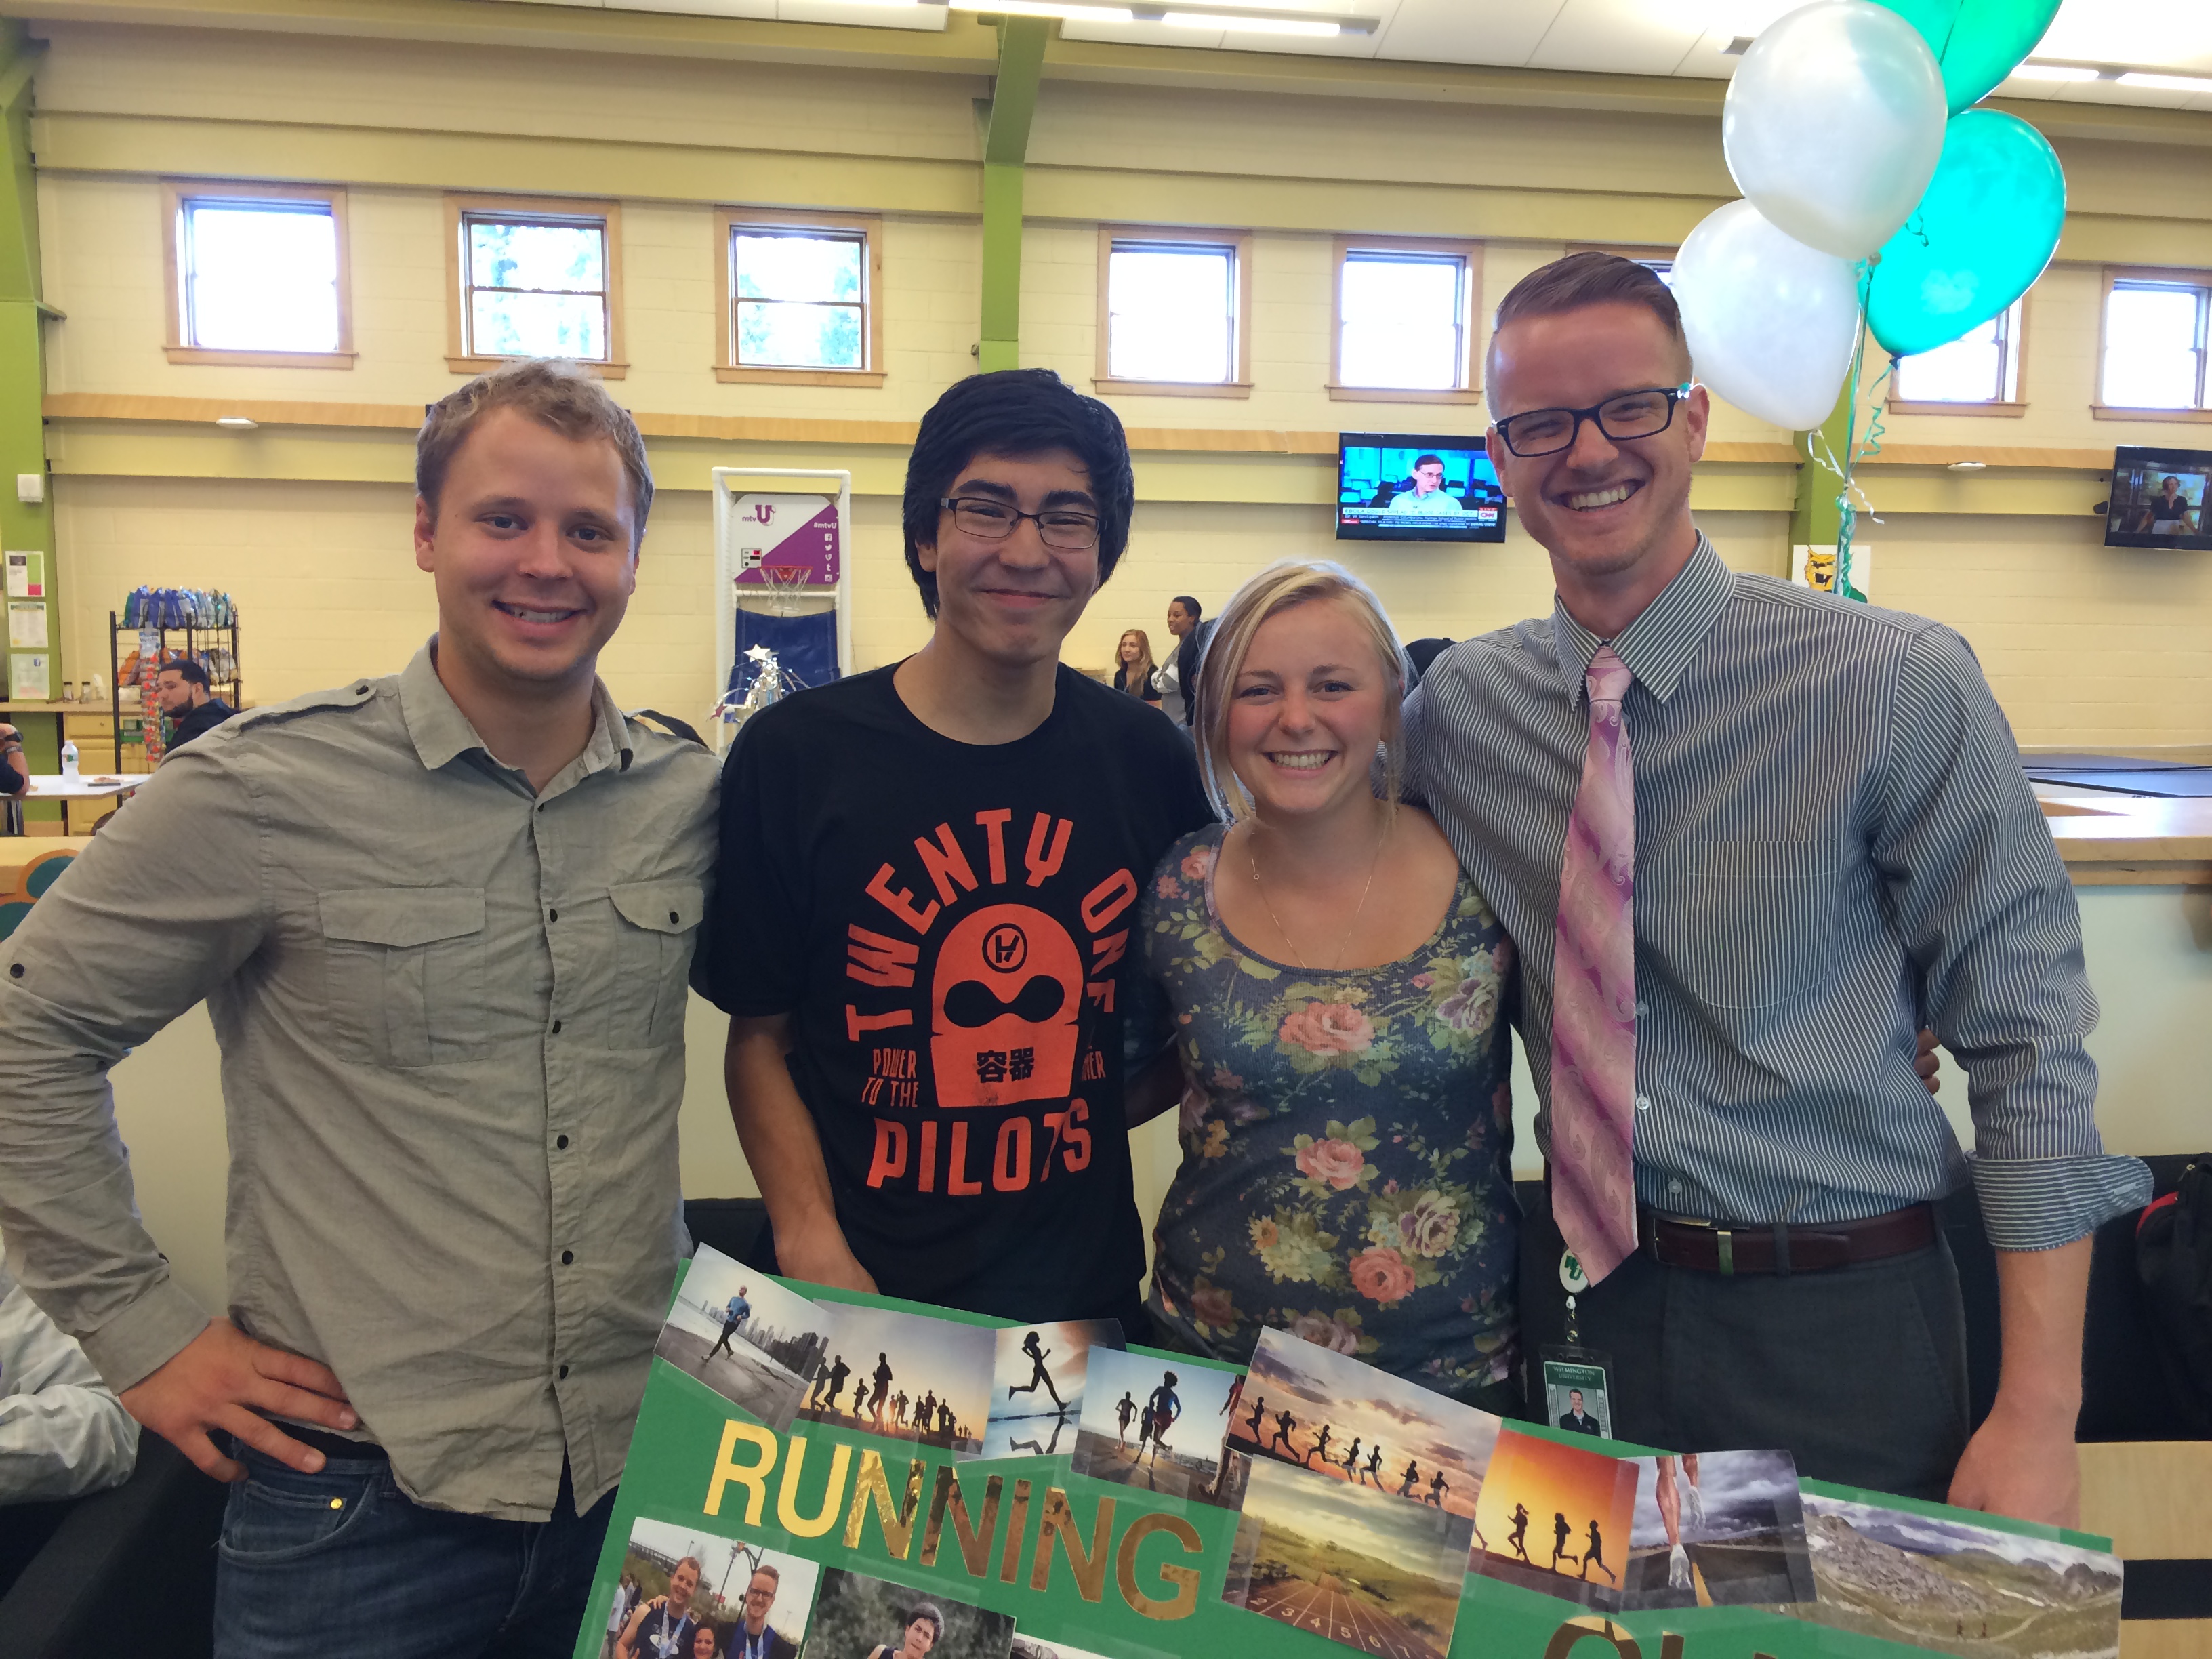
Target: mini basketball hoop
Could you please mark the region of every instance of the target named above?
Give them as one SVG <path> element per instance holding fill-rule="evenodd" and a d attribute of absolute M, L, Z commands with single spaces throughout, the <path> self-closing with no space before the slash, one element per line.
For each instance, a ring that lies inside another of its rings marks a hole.
<path fill-rule="evenodd" d="M 814 567 L 805 563 L 773 564 L 763 562 L 757 568 L 760 575 L 769 589 L 775 614 L 787 617 L 796 614 L 793 603 L 805 594 Z"/>

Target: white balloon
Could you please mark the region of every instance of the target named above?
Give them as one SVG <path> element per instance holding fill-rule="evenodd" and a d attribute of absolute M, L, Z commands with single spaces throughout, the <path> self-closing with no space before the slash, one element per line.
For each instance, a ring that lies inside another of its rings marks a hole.
<path fill-rule="evenodd" d="M 1727 164 L 1739 188 L 1778 228 L 1822 252 L 1855 260 L 1874 252 L 1899 228 L 1923 195 L 1940 159 L 1948 112 L 1941 70 L 1918 31 L 1902 16 L 1868 0 L 1819 0 L 1771 24 L 1743 54 L 1725 99 L 1722 136 Z"/>
<path fill-rule="evenodd" d="M 1777 229 L 1750 202 L 1739 200 L 1713 212 L 1683 242 L 1672 267 L 1672 283 L 1697 375 L 1714 393 L 1761 418 L 1793 431 L 1816 429 L 1832 413 L 1849 369 L 1861 326 L 1856 270 L 1850 262 L 1808 246 Z"/>

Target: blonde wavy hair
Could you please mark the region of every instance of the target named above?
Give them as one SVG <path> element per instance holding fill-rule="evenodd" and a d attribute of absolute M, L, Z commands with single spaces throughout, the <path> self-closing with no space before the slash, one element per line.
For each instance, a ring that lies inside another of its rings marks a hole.
<path fill-rule="evenodd" d="M 1385 696 L 1382 743 L 1383 800 L 1394 811 L 1401 795 L 1402 711 L 1410 665 L 1392 622 L 1373 591 L 1347 568 L 1334 562 L 1284 559 L 1249 579 L 1224 608 L 1204 650 L 1199 671 L 1201 722 L 1194 734 L 1203 784 L 1218 812 L 1231 822 L 1253 812 L 1254 799 L 1229 763 L 1228 723 L 1234 690 L 1256 633 L 1267 620 L 1297 605 L 1319 602 L 1340 602 L 1362 623 L 1384 672 Z"/>

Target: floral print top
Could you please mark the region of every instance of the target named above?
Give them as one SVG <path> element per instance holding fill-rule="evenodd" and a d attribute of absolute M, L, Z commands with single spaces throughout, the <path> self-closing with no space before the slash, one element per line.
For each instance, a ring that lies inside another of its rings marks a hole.
<path fill-rule="evenodd" d="M 1327 973 L 1292 968 L 1257 956 L 1225 931 L 1216 907 L 1212 875 L 1225 829 L 1216 824 L 1182 840 L 1165 854 L 1146 896 L 1142 927 L 1151 970 L 1171 1004 L 1187 1083 L 1180 1127 L 1183 1159 L 1158 1218 L 1152 1311 L 1197 1352 L 1248 1363 L 1261 1328 L 1275 1326 L 1472 1403 L 1518 1366 L 1516 1281 L 1518 1211 L 1510 1184 L 1510 1053 L 1502 1008 L 1513 968 L 1513 947 L 1484 898 L 1463 874 L 1443 925 L 1413 956 L 1379 967 Z"/>

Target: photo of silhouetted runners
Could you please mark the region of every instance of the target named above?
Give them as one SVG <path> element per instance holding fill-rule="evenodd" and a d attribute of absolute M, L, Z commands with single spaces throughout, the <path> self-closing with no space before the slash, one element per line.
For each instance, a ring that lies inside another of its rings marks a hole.
<path fill-rule="evenodd" d="M 802 1659 L 1010 1659 L 1013 1637 L 1013 1617 L 955 1600 L 936 1589 L 922 1590 L 847 1570 L 824 1569 Z"/>
<path fill-rule="evenodd" d="M 1614 1611 L 1620 1607 L 1624 1565 L 1629 1553 L 1641 1468 L 1638 1463 L 1577 1446 L 1544 1440 L 1507 1428 L 1497 1438 L 1477 1506 L 1472 1569 L 1483 1575 L 1595 1607 Z"/>
<path fill-rule="evenodd" d="M 775 1281 L 702 1244 L 696 1250 L 655 1346 L 658 1355 L 779 1431 L 787 1428 L 825 1360 L 826 1331 L 835 1312 L 799 1296 Z"/>
<path fill-rule="evenodd" d="M 1790 1603 L 1814 1600 L 1814 1588 L 1794 1460 L 1786 1450 L 1717 1452 L 1637 1459 L 1640 1473 L 1624 1585 L 1623 1609 Z"/>
<path fill-rule="evenodd" d="M 1231 1450 L 1297 1467 L 1317 1475 L 1474 1518 L 1487 1462 L 1504 1423 L 1500 1419 L 1422 1389 L 1417 1385 L 1279 1330 L 1263 1331 L 1239 1395 L 1230 1439 Z"/>
<path fill-rule="evenodd" d="M 994 1369 L 981 1456 L 1062 1455 L 1073 1452 L 1083 1404 L 1091 1350 L 1118 1351 L 1124 1346 L 1120 1323 L 1109 1321 L 1061 1322 L 1000 1328 L 996 1334 Z"/>
<path fill-rule="evenodd" d="M 1233 1508 L 1238 1501 L 1241 1467 L 1224 1468 L 1224 1449 L 1235 1375 L 1191 1358 L 1093 1349 L 1085 1388 L 1085 1401 L 1072 1466 L 1076 1472 L 1143 1490 Z"/>
<path fill-rule="evenodd" d="M 1393 1495 L 1301 1474 L 1285 1462 L 1253 1461 L 1249 1466 L 1238 1528 L 1223 1593 L 1224 1601 L 1382 1659 L 1441 1659 L 1449 1650 L 1467 1569 L 1474 1522 L 1438 1506 L 1402 1502 Z"/>
<path fill-rule="evenodd" d="M 850 1304 L 832 1305 L 826 1362 L 798 1408 L 804 1421 L 835 1423 L 883 1437 L 939 1447 L 964 1457 L 979 1452 L 988 1413 L 995 1333 L 994 1328 L 901 1311 Z"/>
<path fill-rule="evenodd" d="M 2112 1659 L 2119 1652 L 2122 1566 L 2112 1555 L 1959 1520 L 1806 1492 L 1802 1498 L 1818 1598 L 1814 1603 L 1778 1609 L 1807 1620 L 1972 1659 Z"/>

